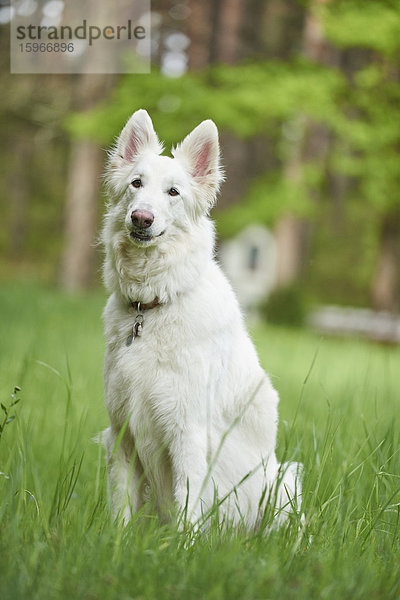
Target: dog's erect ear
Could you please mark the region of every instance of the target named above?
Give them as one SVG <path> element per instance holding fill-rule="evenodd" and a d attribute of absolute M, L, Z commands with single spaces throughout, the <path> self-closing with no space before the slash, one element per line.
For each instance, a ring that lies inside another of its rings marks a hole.
<path fill-rule="evenodd" d="M 206 178 L 210 176 L 214 177 L 219 174 L 219 150 L 218 131 L 216 126 L 212 120 L 205 120 L 186 136 L 182 143 L 172 152 L 175 157 L 184 162 L 192 176 L 197 179 Z"/>
<path fill-rule="evenodd" d="M 214 203 L 216 194 L 223 179 L 223 173 L 220 164 L 220 153 L 217 127 L 212 120 L 205 120 L 192 131 L 172 152 L 173 156 L 180 161 L 188 172 L 193 178 L 205 201 L 206 206 L 203 205 L 202 210 L 209 210 Z"/>
<path fill-rule="evenodd" d="M 116 151 L 118 155 L 129 162 L 133 162 L 136 156 L 145 150 L 151 150 L 157 154 L 161 153 L 163 149 L 154 130 L 152 122 L 146 110 L 141 109 L 135 112 L 130 118 L 126 124 L 119 137 L 116 146 Z"/>

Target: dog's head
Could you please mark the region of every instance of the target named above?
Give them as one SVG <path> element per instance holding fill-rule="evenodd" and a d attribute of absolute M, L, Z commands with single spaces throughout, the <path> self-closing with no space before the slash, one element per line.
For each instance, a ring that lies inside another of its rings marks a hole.
<path fill-rule="evenodd" d="M 211 120 L 202 121 L 172 152 L 173 158 L 161 155 L 163 148 L 154 130 L 151 119 L 145 110 L 138 110 L 130 118 L 122 131 L 110 156 L 106 177 L 113 203 L 112 210 L 132 243 L 139 247 L 153 246 L 180 230 L 189 228 L 191 224 L 208 212 L 214 203 L 219 186 L 223 178 L 219 160 L 220 155 L 217 128 Z"/>

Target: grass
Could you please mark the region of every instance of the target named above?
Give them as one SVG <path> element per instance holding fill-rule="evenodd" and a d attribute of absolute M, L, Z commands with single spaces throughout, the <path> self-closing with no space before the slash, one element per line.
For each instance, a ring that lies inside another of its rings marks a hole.
<path fill-rule="evenodd" d="M 294 456 L 305 464 L 303 508 L 307 525 L 300 535 L 293 523 L 268 534 L 245 534 L 227 530 L 222 535 L 215 525 L 188 547 L 182 534 L 154 519 L 134 522 L 125 529 L 112 522 L 108 506 L 103 451 L 90 439 L 108 423 L 104 406 L 102 376 L 103 345 L 101 315 L 104 297 L 101 293 L 71 299 L 51 290 L 31 286 L 3 285 L 0 294 L 1 327 L 0 400 L 8 410 L 15 384 L 23 389 L 16 396 L 22 400 L 9 410 L 8 418 L 16 413 L 16 418 L 4 426 L 0 438 L 0 599 L 150 599 L 310 599 L 314 598 L 391 599 L 400 598 L 400 457 L 399 390 L 400 350 L 354 340 L 324 339 L 309 332 L 262 326 L 253 333 L 262 360 L 281 396 L 278 456 Z"/>

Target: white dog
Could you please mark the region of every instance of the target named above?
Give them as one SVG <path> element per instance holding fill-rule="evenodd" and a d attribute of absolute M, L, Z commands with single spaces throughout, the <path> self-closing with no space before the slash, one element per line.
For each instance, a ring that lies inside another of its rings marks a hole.
<path fill-rule="evenodd" d="M 183 514 L 189 522 L 199 524 L 218 504 L 219 518 L 250 528 L 260 524 L 266 504 L 274 502 L 278 522 L 290 511 L 293 501 L 300 493 L 296 464 L 280 466 L 275 455 L 278 395 L 259 363 L 255 349 L 246 330 L 235 295 L 214 258 L 214 227 L 207 215 L 214 202 L 222 179 L 217 128 L 210 119 L 201 123 L 172 151 L 173 157 L 161 156 L 162 148 L 146 110 L 138 110 L 127 122 L 110 156 L 107 177 L 111 198 L 103 232 L 106 255 L 103 278 L 111 294 L 104 312 L 106 341 L 105 374 L 106 401 L 112 425 L 104 433 L 113 510 L 125 520 L 145 505 L 164 520 Z"/>

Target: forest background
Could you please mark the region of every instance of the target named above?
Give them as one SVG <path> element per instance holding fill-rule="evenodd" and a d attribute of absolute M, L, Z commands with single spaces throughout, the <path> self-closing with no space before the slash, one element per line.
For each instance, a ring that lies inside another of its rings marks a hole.
<path fill-rule="evenodd" d="M 0 25 L 1 68 L 0 127 L 2 142 L 0 153 L 0 199 L 2 213 L 0 279 L 37 280 L 74 292 L 98 285 L 101 254 L 95 247 L 105 199 L 101 181 L 106 151 L 130 114 L 141 106 L 147 109 L 168 149 L 204 118 L 213 118 L 219 127 L 227 179 L 214 215 L 220 240 L 231 237 L 252 221 L 265 224 L 275 232 L 279 252 L 278 281 L 281 289 L 294 289 L 310 304 L 332 303 L 372 307 L 393 312 L 399 311 L 400 283 L 400 217 L 398 156 L 400 133 L 400 2 L 396 0 L 152 0 L 152 66 L 151 75 L 10 75 L 9 70 L 9 24 Z"/>

